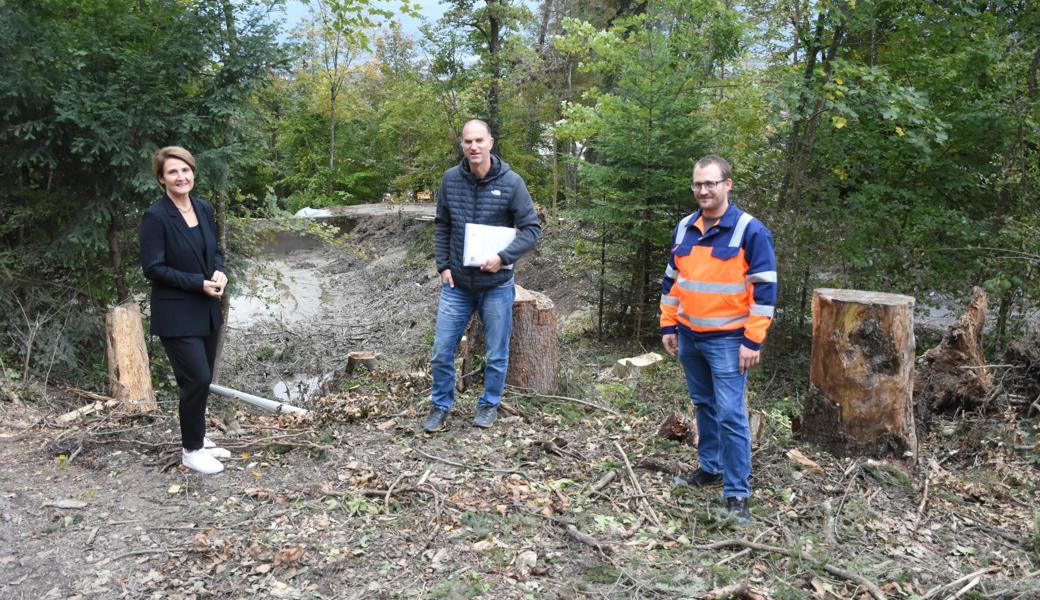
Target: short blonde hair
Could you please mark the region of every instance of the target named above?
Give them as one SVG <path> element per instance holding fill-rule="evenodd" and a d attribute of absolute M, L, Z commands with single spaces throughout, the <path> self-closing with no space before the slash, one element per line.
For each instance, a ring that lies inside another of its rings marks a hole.
<path fill-rule="evenodd" d="M 195 160 L 190 152 L 182 147 L 176 146 L 168 146 L 160 149 L 152 156 L 152 167 L 153 173 L 157 180 L 160 181 L 166 160 L 173 158 L 178 159 L 186 163 L 191 169 L 193 173 L 196 171 L 196 164 Z"/>

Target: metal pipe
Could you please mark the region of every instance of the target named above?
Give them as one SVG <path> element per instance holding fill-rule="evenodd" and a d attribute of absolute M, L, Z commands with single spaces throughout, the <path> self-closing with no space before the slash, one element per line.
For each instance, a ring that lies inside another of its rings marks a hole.
<path fill-rule="evenodd" d="M 302 408 L 285 403 L 271 400 L 215 384 L 210 384 L 210 391 L 215 394 L 226 397 L 236 399 L 251 405 L 275 413 L 288 413 L 307 414 L 308 411 Z"/>

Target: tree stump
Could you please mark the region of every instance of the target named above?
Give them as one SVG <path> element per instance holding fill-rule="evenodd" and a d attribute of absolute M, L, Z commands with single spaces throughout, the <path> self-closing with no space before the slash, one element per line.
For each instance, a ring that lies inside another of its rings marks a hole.
<path fill-rule="evenodd" d="M 555 305 L 546 295 L 516 286 L 516 296 L 513 307 L 513 330 L 510 345 L 510 357 L 506 380 L 507 384 L 544 393 L 553 394 L 558 391 L 557 317 Z"/>
<path fill-rule="evenodd" d="M 109 395 L 119 401 L 125 411 L 130 413 L 145 412 L 153 412 L 157 410 L 156 397 L 151 383 L 149 363 L 139 307 L 136 303 L 129 302 L 109 310 L 106 316 L 106 352 Z"/>
<path fill-rule="evenodd" d="M 915 352 L 912 309 L 915 302 L 914 297 L 885 293 L 836 289 L 816 289 L 812 299 L 813 339 L 809 389 L 799 436 L 837 455 L 904 456 L 908 450 L 916 456 L 917 446 L 913 406 L 913 371 Z"/>
<path fill-rule="evenodd" d="M 353 374 L 359 366 L 363 366 L 370 372 L 375 372 L 380 355 L 372 351 L 354 351 L 347 354 L 347 361 L 344 370 L 344 374 L 348 376 Z"/>
<path fill-rule="evenodd" d="M 915 388 L 916 417 L 918 426 L 926 430 L 934 412 L 973 408 L 981 404 L 993 390 L 994 385 L 986 366 L 982 348 L 982 336 L 987 304 L 986 293 L 980 288 L 975 286 L 967 312 L 950 327 L 939 344 L 922 355 L 915 379 Z"/>
<path fill-rule="evenodd" d="M 544 294 L 528 290 L 517 284 L 513 310 L 513 326 L 506 383 L 513 386 L 550 394 L 558 392 L 557 316 L 554 303 Z M 462 368 L 455 388 L 461 393 L 479 380 L 477 365 L 484 365 L 484 360 L 477 355 L 484 355 L 485 349 L 483 330 L 478 317 L 474 315 L 460 344 L 463 356 Z"/>

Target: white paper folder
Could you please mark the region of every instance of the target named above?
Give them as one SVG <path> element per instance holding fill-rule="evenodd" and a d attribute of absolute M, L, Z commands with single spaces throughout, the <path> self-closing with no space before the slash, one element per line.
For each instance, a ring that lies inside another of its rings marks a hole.
<path fill-rule="evenodd" d="M 516 237 L 516 228 L 466 223 L 465 230 L 463 257 L 463 266 L 480 266 L 485 259 L 505 249 Z M 502 268 L 512 268 L 511 264 Z"/>

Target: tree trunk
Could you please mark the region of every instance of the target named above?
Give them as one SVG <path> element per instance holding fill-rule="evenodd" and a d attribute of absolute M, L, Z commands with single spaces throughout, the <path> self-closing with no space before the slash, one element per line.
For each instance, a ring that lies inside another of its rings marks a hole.
<path fill-rule="evenodd" d="M 556 393 L 558 389 L 557 315 L 554 303 L 544 294 L 528 290 L 518 285 L 513 306 L 513 325 L 509 351 L 509 364 L 506 376 L 506 384 L 545 393 Z M 482 378 L 473 367 L 485 363 L 479 356 L 485 355 L 485 337 L 479 318 L 472 318 L 461 345 L 463 361 L 456 385 L 458 391 L 463 392 Z"/>
<path fill-rule="evenodd" d="M 500 51 L 502 21 L 501 12 L 505 8 L 501 0 L 487 0 L 489 18 L 487 39 L 489 59 L 491 67 L 491 79 L 488 86 L 487 97 L 488 122 L 491 136 L 498 141 L 495 145 L 495 153 L 498 154 L 502 142 L 501 135 L 501 118 L 499 112 L 502 71 Z"/>
<path fill-rule="evenodd" d="M 125 411 L 130 413 L 145 412 L 153 412 L 157 410 L 156 397 L 151 383 L 148 354 L 146 349 L 140 311 L 136 303 L 130 302 L 110 309 L 106 316 L 106 353 L 109 388 L 109 395 L 120 401 Z"/>
<path fill-rule="evenodd" d="M 118 237 L 120 224 L 118 216 L 118 208 L 112 206 L 112 211 L 110 215 L 109 226 L 106 235 L 109 248 L 109 255 L 110 265 L 113 271 L 113 280 L 117 296 L 117 300 L 121 302 L 129 298 L 129 287 L 121 266 L 122 262 L 121 250 Z"/>
<path fill-rule="evenodd" d="M 835 289 L 816 289 L 812 299 L 813 339 L 809 390 L 799 436 L 837 455 L 904 456 L 907 451 L 916 456 L 917 446 L 913 406 L 913 374 L 915 351 L 912 308 L 915 302 L 913 297 L 886 293 Z"/>

